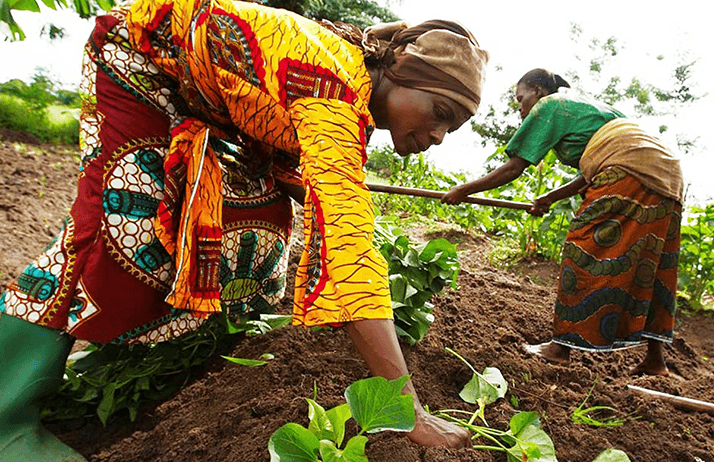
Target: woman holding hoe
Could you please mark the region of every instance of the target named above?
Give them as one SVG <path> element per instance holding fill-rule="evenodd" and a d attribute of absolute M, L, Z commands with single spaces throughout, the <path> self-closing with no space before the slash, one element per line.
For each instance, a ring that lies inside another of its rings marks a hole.
<path fill-rule="evenodd" d="M 479 106 L 482 76 L 488 57 L 468 30 L 453 22 L 430 21 L 408 29 L 404 24 L 381 25 L 362 32 L 348 25 L 317 23 L 285 11 L 230 0 L 138 0 L 99 18 L 87 45 L 83 70 L 81 136 L 82 160 L 76 201 L 58 238 L 0 297 L 0 459 L 27 462 L 84 460 L 40 426 L 37 399 L 55 391 L 74 338 L 98 342 L 159 342 L 198 328 L 212 314 L 223 310 L 231 316 L 271 311 L 284 292 L 292 208 L 290 197 L 304 204 L 305 246 L 296 277 L 293 324 L 343 326 L 374 374 L 392 379 L 408 374 L 392 320 L 386 262 L 372 246 L 374 212 L 362 169 L 367 141 L 375 128 L 389 129 L 397 152 L 403 156 L 424 150 L 467 121 Z M 461 448 L 469 444 L 469 432 L 425 413 L 410 381 L 403 392 L 414 394 L 417 423 L 409 438 L 420 444 Z"/>
<path fill-rule="evenodd" d="M 679 162 L 659 140 L 646 133 L 614 108 L 574 94 L 564 79 L 543 69 L 534 69 L 523 76 L 517 84 L 516 94 L 523 123 L 506 147 L 509 160 L 502 166 L 475 181 L 452 188 L 441 201 L 455 205 L 471 194 L 498 187 L 517 178 L 528 165 L 538 164 L 552 148 L 560 162 L 580 170 L 580 175 L 570 182 L 536 199 L 528 213 L 538 216 L 546 213 L 553 202 L 580 193 L 584 200 L 570 226 L 563 250 L 555 312 L 554 333 L 551 342 L 526 347 L 528 351 L 554 362 L 568 362 L 571 348 L 593 351 L 604 351 L 647 343 L 647 357 L 631 372 L 659 375 L 668 374 L 663 355 L 663 342 L 671 342 L 673 335 L 683 184 Z"/>

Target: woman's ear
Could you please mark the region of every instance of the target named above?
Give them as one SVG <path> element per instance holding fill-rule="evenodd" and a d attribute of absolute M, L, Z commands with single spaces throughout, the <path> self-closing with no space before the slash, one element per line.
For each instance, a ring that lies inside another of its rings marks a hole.
<path fill-rule="evenodd" d="M 550 94 L 548 90 L 544 87 L 540 85 L 536 85 L 536 92 L 538 96 L 539 99 Z"/>

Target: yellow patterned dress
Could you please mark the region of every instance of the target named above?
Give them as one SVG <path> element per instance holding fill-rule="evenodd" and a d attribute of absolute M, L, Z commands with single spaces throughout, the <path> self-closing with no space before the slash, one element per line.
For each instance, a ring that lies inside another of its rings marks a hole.
<path fill-rule="evenodd" d="M 81 136 L 82 159 L 77 199 L 59 236 L 0 297 L 0 313 L 66 331 L 78 338 L 102 342 L 157 342 L 196 329 L 212 312 L 225 311 L 232 315 L 273 311 L 284 292 L 292 214 L 291 200 L 278 189 L 278 181 L 305 186 L 305 245 L 296 278 L 293 324 L 300 325 L 335 325 L 354 320 L 392 318 L 386 263 L 372 245 L 374 213 L 363 171 L 366 144 L 374 126 L 368 107 L 372 84 L 360 50 L 314 22 L 291 13 L 254 4 L 221 0 L 138 0 L 99 18 L 87 45 L 83 70 Z"/>

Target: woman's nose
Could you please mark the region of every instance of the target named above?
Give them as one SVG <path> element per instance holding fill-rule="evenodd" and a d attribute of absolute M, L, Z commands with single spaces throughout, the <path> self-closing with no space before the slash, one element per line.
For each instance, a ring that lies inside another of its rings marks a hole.
<path fill-rule="evenodd" d="M 443 141 L 444 137 L 448 130 L 448 128 L 444 128 L 440 127 L 432 131 L 431 136 L 432 145 L 440 145 Z"/>

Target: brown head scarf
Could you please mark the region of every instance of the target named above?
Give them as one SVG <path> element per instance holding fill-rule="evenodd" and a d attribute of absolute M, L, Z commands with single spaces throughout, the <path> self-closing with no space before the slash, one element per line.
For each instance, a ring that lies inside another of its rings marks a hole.
<path fill-rule="evenodd" d="M 475 114 L 479 105 L 484 69 L 489 57 L 488 53 L 479 47 L 478 42 L 467 29 L 455 22 L 438 20 L 432 20 L 410 28 L 404 22 L 381 24 L 365 29 L 362 44 L 365 50 L 367 63 L 384 67 L 386 77 L 399 85 L 431 92 L 448 97 L 464 106 L 471 114 Z"/>

